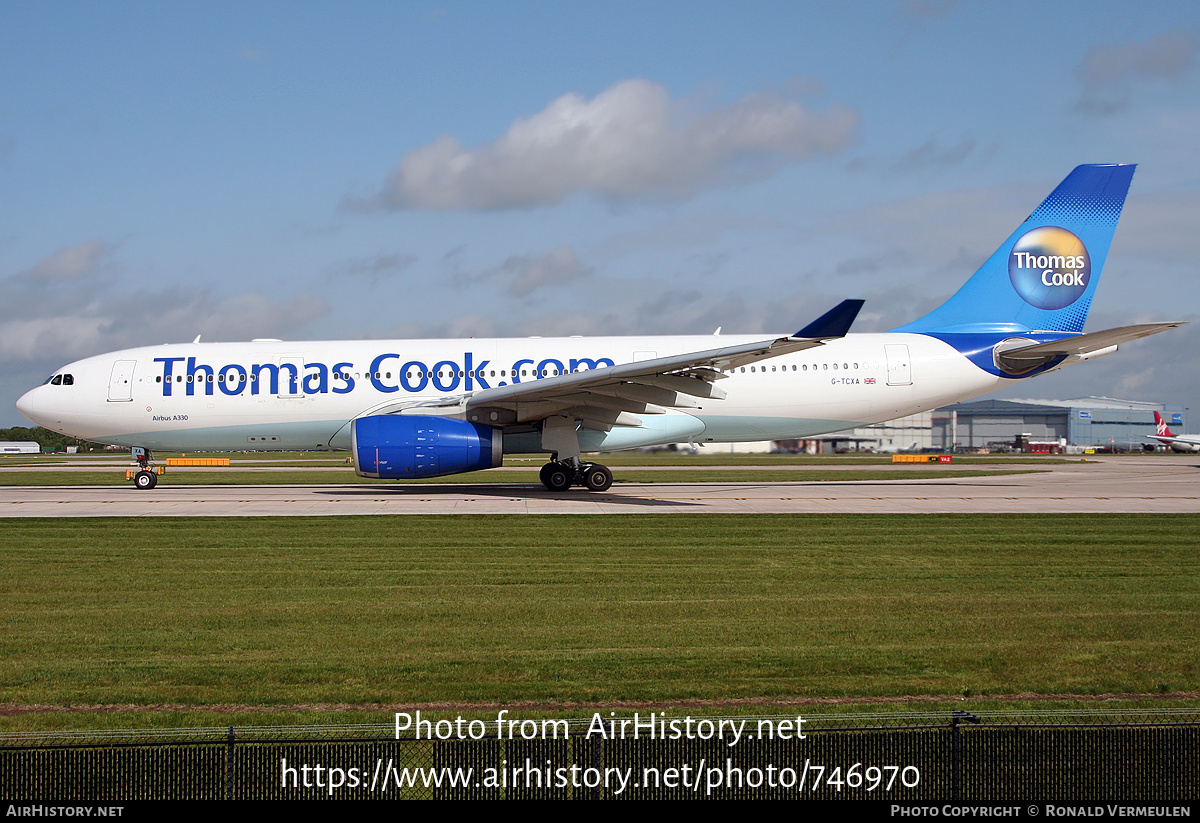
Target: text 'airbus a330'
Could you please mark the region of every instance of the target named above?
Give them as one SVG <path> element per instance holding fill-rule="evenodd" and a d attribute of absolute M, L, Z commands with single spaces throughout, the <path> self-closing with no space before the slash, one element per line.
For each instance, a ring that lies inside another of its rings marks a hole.
<path fill-rule="evenodd" d="M 27 418 L 47 428 L 86 440 L 131 447 L 141 469 L 133 479 L 140 489 L 156 485 L 150 451 L 349 449 L 360 476 L 402 480 L 455 474 L 499 466 L 505 453 L 549 453 L 540 481 L 554 492 L 576 485 L 600 492 L 612 485 L 611 471 L 581 455 L 677 442 L 712 443 L 802 438 L 884 421 L 972 398 L 1009 383 L 1115 351 L 1118 344 L 1171 328 L 1178 323 L 1145 324 L 1083 334 L 1083 326 L 1134 171 L 1134 165 L 1086 165 L 1077 167 L 949 300 L 925 317 L 886 333 L 846 335 L 863 301 L 849 299 L 792 335 L 494 339 L 173 344 L 120 351 L 73 362 L 21 397 L 16 407 Z"/>

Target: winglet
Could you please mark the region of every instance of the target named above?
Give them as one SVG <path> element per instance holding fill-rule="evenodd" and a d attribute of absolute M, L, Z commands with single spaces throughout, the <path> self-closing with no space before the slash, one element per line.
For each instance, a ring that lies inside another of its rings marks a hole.
<path fill-rule="evenodd" d="M 792 335 L 793 338 L 840 338 L 846 335 L 857 316 L 865 301 L 861 299 L 846 299 L 836 306 Z"/>

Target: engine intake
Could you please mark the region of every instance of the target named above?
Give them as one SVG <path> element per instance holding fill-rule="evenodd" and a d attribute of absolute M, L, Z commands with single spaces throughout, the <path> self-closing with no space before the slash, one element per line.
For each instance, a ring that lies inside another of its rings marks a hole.
<path fill-rule="evenodd" d="M 355 419 L 351 426 L 352 448 L 356 473 L 360 476 L 389 479 L 425 478 L 448 475 L 496 467 L 502 464 L 502 434 L 498 429 L 453 418 L 415 415 L 376 415 Z"/>

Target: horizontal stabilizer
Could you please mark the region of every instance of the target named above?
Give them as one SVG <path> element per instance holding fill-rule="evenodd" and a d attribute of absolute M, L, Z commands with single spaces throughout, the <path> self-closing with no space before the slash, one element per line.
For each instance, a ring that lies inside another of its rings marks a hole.
<path fill-rule="evenodd" d="M 1002 357 L 1007 360 L 1041 360 L 1048 357 L 1081 355 L 1118 345 L 1183 325 L 1187 321 L 1176 322 L 1134 325 L 1070 337 L 1055 341 L 1004 351 Z"/>
<path fill-rule="evenodd" d="M 1181 326 L 1184 322 L 1170 322 L 1127 326 L 1040 343 L 1034 343 L 1019 338 L 1010 338 L 997 345 L 993 355 L 997 368 L 1009 375 L 1021 375 L 1043 366 L 1053 368 L 1115 352 L 1119 344 Z M 1030 345 L 1020 345 L 1024 342 L 1030 342 Z"/>

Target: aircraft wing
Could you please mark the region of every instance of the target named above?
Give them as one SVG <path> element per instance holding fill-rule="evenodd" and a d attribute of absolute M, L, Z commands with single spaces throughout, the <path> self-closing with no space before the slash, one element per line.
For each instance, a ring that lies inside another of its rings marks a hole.
<path fill-rule="evenodd" d="M 721 371 L 822 345 L 824 341 L 844 337 L 864 301 L 848 299 L 794 335 L 543 378 L 507 386 L 485 389 L 464 397 L 407 406 L 400 413 L 430 413 L 434 407 L 456 405 L 469 421 L 500 425 L 531 422 L 553 415 L 573 416 L 590 429 L 609 430 L 614 426 L 639 426 L 641 421 L 635 414 L 663 414 L 667 408 L 698 408 L 703 400 L 722 400 L 727 394 L 713 383 L 727 376 Z"/>
<path fill-rule="evenodd" d="M 1187 321 L 1133 325 L 1069 337 L 1054 341 L 1004 350 L 997 354 L 997 360 L 1018 371 L 1034 367 L 1063 356 L 1084 359 L 1089 355 L 1099 353 L 1107 349 L 1114 350 L 1117 345 L 1181 326 Z"/>
<path fill-rule="evenodd" d="M 1178 435 L 1166 436 L 1165 435 L 1143 435 L 1146 437 L 1154 439 L 1168 445 L 1177 446 L 1183 446 L 1193 451 L 1200 450 L 1200 436 L 1194 435 Z"/>

